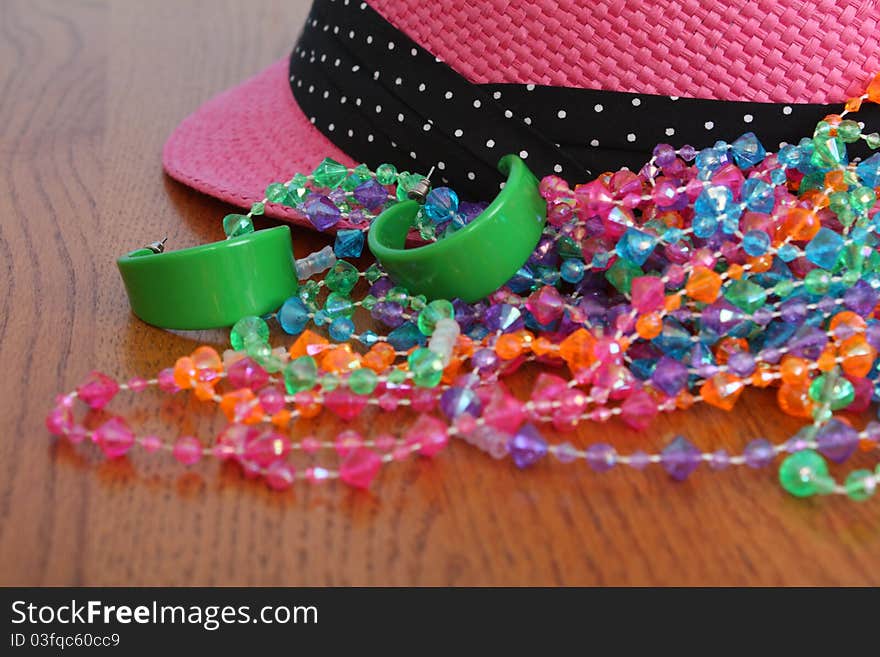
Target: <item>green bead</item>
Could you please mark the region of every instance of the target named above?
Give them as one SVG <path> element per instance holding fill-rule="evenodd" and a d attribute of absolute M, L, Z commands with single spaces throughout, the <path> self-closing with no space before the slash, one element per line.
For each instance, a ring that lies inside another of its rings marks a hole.
<path fill-rule="evenodd" d="M 320 291 L 320 288 L 317 281 L 313 280 L 307 280 L 301 284 L 297 294 L 300 299 L 311 312 L 316 312 L 319 308 L 317 302 L 317 298 Z"/>
<path fill-rule="evenodd" d="M 249 357 L 262 366 L 272 357 L 272 350 L 268 343 L 253 340 L 245 343 L 245 351 Z"/>
<path fill-rule="evenodd" d="M 265 191 L 266 198 L 269 202 L 276 203 L 282 203 L 286 200 L 288 193 L 288 188 L 282 183 L 275 182 L 268 185 Z"/>
<path fill-rule="evenodd" d="M 396 183 L 397 179 L 397 169 L 393 164 L 383 163 L 376 169 L 376 179 L 380 184 L 387 185 Z"/>
<path fill-rule="evenodd" d="M 847 244 L 844 249 L 841 261 L 842 266 L 850 272 L 860 275 L 862 271 L 864 263 L 864 256 L 862 252 L 862 245 L 856 244 Z"/>
<path fill-rule="evenodd" d="M 349 387 L 355 394 L 362 395 L 367 395 L 372 393 L 375 389 L 378 382 L 378 378 L 375 372 L 369 368 L 357 368 L 350 374 L 348 382 Z"/>
<path fill-rule="evenodd" d="M 355 267 L 346 261 L 341 259 L 336 261 L 332 268 L 328 271 L 325 277 L 325 283 L 330 290 L 344 294 L 349 293 L 355 286 L 359 278 L 359 272 Z"/>
<path fill-rule="evenodd" d="M 850 120 L 842 120 L 837 128 L 838 136 L 846 143 L 853 143 L 859 140 L 861 133 L 861 128 L 857 122 Z"/>
<path fill-rule="evenodd" d="M 434 387 L 438 385 L 441 379 L 443 372 L 443 368 L 442 361 L 439 355 L 427 348 L 417 348 L 409 355 L 408 360 L 409 368 L 412 375 L 414 384 L 421 387 Z"/>
<path fill-rule="evenodd" d="M 286 363 L 286 361 L 280 358 L 275 353 L 271 353 L 267 356 L 266 356 L 260 364 L 270 374 L 276 373 L 282 370 Z"/>
<path fill-rule="evenodd" d="M 337 187 L 341 184 L 348 174 L 348 168 L 344 165 L 328 157 L 323 160 L 315 169 L 313 173 L 313 179 L 316 185 L 320 187 L 333 189 Z"/>
<path fill-rule="evenodd" d="M 753 312 L 764 305 L 765 299 L 765 292 L 762 287 L 743 279 L 738 280 L 733 280 L 728 286 L 723 296 L 732 304 L 749 313 Z"/>
<path fill-rule="evenodd" d="M 824 120 L 817 123 L 814 132 L 814 139 L 821 139 L 829 137 L 831 134 L 832 129 L 832 125 Z"/>
<path fill-rule="evenodd" d="M 436 234 L 436 230 L 433 224 L 429 223 L 423 223 L 418 225 L 418 230 L 420 238 L 425 241 L 436 241 L 437 237 Z"/>
<path fill-rule="evenodd" d="M 365 276 L 366 280 L 372 284 L 382 277 L 382 272 L 376 263 L 372 263 L 365 271 Z"/>
<path fill-rule="evenodd" d="M 230 333 L 230 341 L 234 350 L 240 350 L 244 347 L 249 338 L 261 342 L 267 342 L 269 338 L 269 328 L 265 321 L 259 317 L 255 316 L 246 316 L 234 324 Z"/>
<path fill-rule="evenodd" d="M 793 291 L 795 286 L 793 281 L 789 279 L 783 279 L 776 283 L 773 289 L 774 294 L 783 299 L 788 297 Z"/>
<path fill-rule="evenodd" d="M 864 135 L 864 139 L 868 146 L 872 149 L 876 149 L 880 148 L 880 133 L 876 132 Z"/>
<path fill-rule="evenodd" d="M 394 368 L 387 376 L 388 382 L 395 384 L 400 384 L 407 380 L 407 373 L 403 370 Z"/>
<path fill-rule="evenodd" d="M 859 469 L 851 472 L 847 477 L 844 483 L 847 496 L 854 501 L 864 501 L 872 497 L 876 490 L 876 483 L 870 470 L 864 469 Z"/>
<path fill-rule="evenodd" d="M 372 295 L 366 295 L 361 302 L 361 306 L 368 311 L 373 309 L 378 301 L 376 297 Z"/>
<path fill-rule="evenodd" d="M 295 207 L 302 203 L 309 194 L 307 187 L 309 181 L 307 176 L 298 173 L 293 178 L 288 185 L 287 191 L 287 195 L 283 203 L 288 206 Z"/>
<path fill-rule="evenodd" d="M 352 192 L 356 188 L 363 182 L 362 178 L 354 173 L 352 173 L 345 178 L 341 186 L 344 191 Z"/>
<path fill-rule="evenodd" d="M 428 336 L 432 335 L 437 322 L 441 319 L 445 318 L 449 319 L 454 317 L 455 311 L 452 303 L 444 299 L 438 299 L 429 303 L 426 308 L 419 313 L 417 325 L 422 334 Z"/>
<path fill-rule="evenodd" d="M 564 236 L 557 241 L 557 253 L 564 259 L 583 259 L 583 254 L 581 249 L 573 238 L 568 236 Z"/>
<path fill-rule="evenodd" d="M 409 298 L 409 308 L 417 312 L 421 311 L 427 307 L 427 298 L 423 295 L 416 295 Z"/>
<path fill-rule="evenodd" d="M 824 294 L 828 292 L 832 281 L 830 273 L 822 269 L 813 269 L 804 277 L 804 286 L 806 290 L 812 294 Z"/>
<path fill-rule="evenodd" d="M 402 201 L 407 200 L 409 191 L 417 184 L 424 179 L 423 175 L 417 173 L 401 172 L 398 176 L 398 183 L 396 195 L 398 200 Z"/>
<path fill-rule="evenodd" d="M 855 396 L 855 390 L 853 385 L 848 379 L 841 377 L 837 377 L 836 380 L 830 380 L 828 374 L 823 374 L 813 380 L 808 391 L 810 398 L 817 402 L 828 404 L 831 410 L 839 410 L 844 408 L 851 404 Z"/>
<path fill-rule="evenodd" d="M 259 216 L 264 214 L 265 206 L 263 202 L 257 202 L 251 205 L 250 214 Z"/>
<path fill-rule="evenodd" d="M 337 292 L 331 292 L 326 299 L 323 311 L 330 320 L 345 316 L 350 318 L 354 311 L 354 306 L 352 301 L 349 297 Z"/>
<path fill-rule="evenodd" d="M 329 392 L 338 388 L 341 382 L 340 378 L 337 374 L 333 373 L 324 374 L 320 381 L 320 384 L 323 391 Z"/>
<path fill-rule="evenodd" d="M 789 493 L 797 497 L 809 497 L 820 491 L 816 483 L 817 479 L 827 477 L 828 473 L 827 465 L 824 459 L 818 452 L 808 449 L 792 454 L 784 459 L 780 465 L 779 472 L 779 481 L 783 488 Z"/>
<path fill-rule="evenodd" d="M 254 232 L 254 227 L 250 218 L 244 215 L 238 214 L 229 214 L 224 217 L 222 224 L 224 232 L 228 238 L 236 237 Z"/>
<path fill-rule="evenodd" d="M 836 191 L 829 194 L 829 208 L 836 213 L 849 208 L 850 200 L 849 194 L 846 192 L 840 191 Z"/>
<path fill-rule="evenodd" d="M 873 189 L 863 186 L 856 189 L 849 193 L 851 207 L 856 211 L 861 213 L 866 212 L 873 207 L 876 202 L 877 198 L 876 194 Z"/>
<path fill-rule="evenodd" d="M 620 293 L 629 294 L 631 290 L 632 280 L 636 277 L 643 275 L 643 271 L 636 265 L 623 258 L 618 258 L 612 266 L 606 271 L 605 277 Z"/>
<path fill-rule="evenodd" d="M 861 279 L 861 275 L 860 271 L 846 271 L 841 277 L 842 282 L 845 286 L 850 287 L 857 283 Z"/>
<path fill-rule="evenodd" d="M 372 177 L 372 173 L 367 165 L 361 164 L 353 169 L 353 173 L 359 177 L 363 181 L 365 181 Z"/>
<path fill-rule="evenodd" d="M 818 168 L 837 168 L 842 164 L 846 155 L 846 147 L 842 140 L 838 137 L 828 137 L 813 140 L 815 148 L 811 157 L 811 163 Z"/>
<path fill-rule="evenodd" d="M 405 306 L 409 297 L 409 292 L 404 288 L 399 286 L 395 286 L 388 291 L 385 298 L 388 301 L 396 303 Z"/>
<path fill-rule="evenodd" d="M 294 394 L 300 391 L 313 388 L 316 384 L 318 371 L 317 365 L 314 359 L 310 356 L 302 356 L 291 361 L 285 366 L 283 374 L 286 389 L 289 394 Z"/>

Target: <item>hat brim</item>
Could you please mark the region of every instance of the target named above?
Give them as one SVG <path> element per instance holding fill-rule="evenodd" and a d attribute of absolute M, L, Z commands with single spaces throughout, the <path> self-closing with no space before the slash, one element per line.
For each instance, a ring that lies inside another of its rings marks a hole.
<path fill-rule="evenodd" d="M 168 175 L 186 185 L 242 208 L 264 199 L 266 186 L 271 182 L 286 182 L 296 173 L 310 173 L 325 156 L 350 166 L 357 164 L 313 126 L 293 98 L 288 81 L 288 58 L 274 63 L 257 75 L 208 101 L 179 125 L 166 142 L 163 151 L 163 166 Z M 266 204 L 265 214 L 294 224 L 312 227 L 308 219 L 293 208 L 275 204 Z M 334 229 L 351 227 L 345 222 L 339 222 Z"/>

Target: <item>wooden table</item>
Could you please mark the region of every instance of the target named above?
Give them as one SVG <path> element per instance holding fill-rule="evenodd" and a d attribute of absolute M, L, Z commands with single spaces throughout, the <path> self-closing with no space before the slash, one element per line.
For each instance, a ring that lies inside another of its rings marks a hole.
<path fill-rule="evenodd" d="M 116 255 L 166 235 L 175 249 L 219 239 L 221 218 L 231 208 L 165 178 L 160 165 L 161 146 L 178 121 L 213 95 L 288 53 L 307 9 L 307 0 L 118 2 L 95 0 L 3 0 L 0 9 L 0 385 L 0 585 L 388 585 L 725 584 L 738 585 L 880 584 L 880 499 L 860 505 L 840 498 L 799 501 L 781 491 L 774 470 L 733 469 L 717 474 L 702 468 L 683 484 L 673 484 L 658 467 L 641 474 L 625 467 L 597 476 L 584 465 L 542 464 L 525 473 L 458 443 L 433 460 L 388 466 L 368 494 L 338 485 L 274 494 L 229 466 L 204 463 L 187 472 L 169 460 L 142 454 L 108 463 L 89 448 L 75 449 L 50 439 L 42 422 L 55 394 L 73 388 L 92 367 L 122 377 L 150 375 L 203 342 L 224 346 L 224 333 L 170 333 L 146 326 L 131 315 L 114 262 Z M 583 445 L 597 439 L 612 439 L 621 450 L 662 448 L 676 433 L 685 433 L 702 447 L 739 449 L 754 435 L 782 441 L 800 425 L 777 410 L 772 391 L 753 392 L 730 414 L 704 407 L 660 419 L 642 436 L 619 425 L 585 426 L 568 439 Z M 198 402 L 146 395 L 120 398 L 114 408 L 170 435 L 186 430 L 207 439 L 220 428 L 215 412 Z M 299 256 L 327 243 L 327 237 L 296 229 L 295 242 Z M 517 375 L 512 388 L 525 395 L 535 370 Z M 314 431 L 328 435 L 339 425 L 326 418 Z M 374 425 L 389 427 L 399 416 L 376 416 Z"/>

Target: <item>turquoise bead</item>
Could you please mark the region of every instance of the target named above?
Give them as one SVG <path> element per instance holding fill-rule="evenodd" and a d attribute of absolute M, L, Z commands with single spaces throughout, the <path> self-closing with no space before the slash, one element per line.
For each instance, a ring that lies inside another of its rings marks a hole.
<path fill-rule="evenodd" d="M 298 335 L 303 331 L 309 320 L 309 310 L 299 297 L 293 296 L 285 301 L 277 313 L 279 323 L 284 331 L 291 335 Z"/>

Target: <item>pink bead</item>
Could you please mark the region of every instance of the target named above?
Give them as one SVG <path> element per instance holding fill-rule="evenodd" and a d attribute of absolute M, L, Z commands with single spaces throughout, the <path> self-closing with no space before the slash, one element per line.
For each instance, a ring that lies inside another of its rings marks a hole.
<path fill-rule="evenodd" d="M 631 291 L 632 304 L 640 313 L 650 313 L 663 307 L 665 296 L 665 292 L 664 285 L 660 278 L 655 276 L 641 276 L 633 279 Z"/>
<path fill-rule="evenodd" d="M 153 434 L 142 437 L 139 441 L 140 445 L 146 452 L 151 453 L 158 451 L 161 447 L 162 443 L 159 437 Z"/>
<path fill-rule="evenodd" d="M 347 388 L 338 388 L 326 394 L 324 401 L 326 407 L 343 420 L 350 421 L 358 417 L 365 407 L 367 403 L 367 396 L 354 394 Z"/>
<path fill-rule="evenodd" d="M 312 484 L 319 484 L 324 482 L 329 478 L 330 474 L 328 470 L 322 467 L 315 466 L 307 468 L 305 472 L 305 476 L 307 481 Z"/>
<path fill-rule="evenodd" d="M 488 425 L 500 431 L 513 435 L 525 421 L 525 412 L 523 403 L 514 397 L 498 390 L 483 411 L 483 418 Z"/>
<path fill-rule="evenodd" d="M 48 431 L 53 435 L 58 436 L 62 436 L 67 434 L 73 424 L 73 415 L 69 408 L 60 406 L 56 406 L 48 414 L 45 421 L 45 425 Z"/>
<path fill-rule="evenodd" d="M 112 417 L 96 429 L 93 435 L 93 439 L 101 448 L 105 455 L 109 458 L 116 458 L 124 455 L 130 450 L 134 443 L 135 437 L 125 421 L 118 417 Z"/>
<path fill-rule="evenodd" d="M 678 196 L 676 183 L 668 179 L 658 181 L 652 191 L 652 199 L 658 207 L 665 208 L 674 204 Z"/>
<path fill-rule="evenodd" d="M 147 389 L 148 385 L 147 380 L 140 377 L 133 377 L 128 380 L 127 385 L 132 392 L 141 392 Z"/>
<path fill-rule="evenodd" d="M 723 166 L 716 170 L 713 174 L 711 180 L 714 185 L 722 185 L 727 187 L 734 193 L 734 202 L 739 202 L 741 198 L 740 191 L 745 179 L 741 170 L 735 164 L 731 163 Z"/>
<path fill-rule="evenodd" d="M 602 337 L 598 339 L 593 347 L 593 353 L 603 364 L 608 365 L 621 363 L 623 359 L 623 350 L 619 342 L 611 337 Z"/>
<path fill-rule="evenodd" d="M 437 400 L 435 390 L 428 388 L 424 388 L 418 387 L 413 390 L 411 397 L 411 408 L 415 411 L 421 413 L 431 412 L 435 407 Z"/>
<path fill-rule="evenodd" d="M 463 413 L 455 417 L 453 422 L 456 429 L 460 435 L 467 435 L 474 431 L 477 425 L 475 419 L 468 413 Z"/>
<path fill-rule="evenodd" d="M 570 196 L 571 192 L 566 181 L 560 177 L 555 175 L 547 175 L 539 182 L 539 191 L 543 198 L 549 202 L 561 197 Z"/>
<path fill-rule="evenodd" d="M 272 415 L 285 408 L 285 398 L 283 393 L 275 387 L 266 387 L 259 391 L 258 397 L 260 405 L 265 413 Z"/>
<path fill-rule="evenodd" d="M 67 439 L 72 445 L 77 445 L 83 442 L 88 435 L 88 431 L 82 425 L 74 424 L 69 431 L 67 435 Z"/>
<path fill-rule="evenodd" d="M 564 311 L 564 300 L 554 286 L 547 285 L 542 287 L 529 296 L 526 302 L 526 307 L 532 314 L 539 324 L 545 325 L 550 323 L 561 316 Z"/>
<path fill-rule="evenodd" d="M 607 407 L 603 406 L 599 406 L 590 412 L 590 420 L 593 422 L 606 422 L 611 418 L 613 414 L 611 410 Z"/>
<path fill-rule="evenodd" d="M 392 450 L 391 454 L 394 461 L 400 462 L 406 460 L 411 457 L 413 453 L 413 449 L 409 446 L 405 445 L 399 445 Z"/>
<path fill-rule="evenodd" d="M 188 466 L 195 464 L 202 458 L 202 447 L 200 442 L 194 436 L 181 436 L 175 443 L 173 449 L 173 456 L 182 464 Z"/>
<path fill-rule="evenodd" d="M 308 454 L 315 454 L 321 447 L 321 442 L 315 437 L 310 435 L 303 438 L 300 444 L 303 451 Z"/>
<path fill-rule="evenodd" d="M 344 457 L 353 451 L 363 446 L 363 437 L 357 431 L 349 429 L 341 432 L 337 437 L 335 441 L 335 450 L 340 456 Z"/>
<path fill-rule="evenodd" d="M 368 488 L 380 469 L 382 462 L 378 454 L 367 448 L 361 447 L 349 453 L 341 463 L 339 475 L 343 482 L 352 487 L 364 489 Z"/>
<path fill-rule="evenodd" d="M 638 431 L 646 429 L 652 422 L 658 411 L 656 403 L 648 393 L 642 390 L 634 391 L 621 405 L 621 417 L 629 426 Z"/>
<path fill-rule="evenodd" d="M 173 368 L 165 368 L 159 372 L 157 379 L 158 379 L 158 387 L 164 392 L 171 394 L 178 392 L 180 389 L 174 379 L 174 375 Z"/>
<path fill-rule="evenodd" d="M 235 447 L 229 444 L 217 443 L 210 449 L 214 457 L 222 461 L 235 457 L 237 453 Z"/>
<path fill-rule="evenodd" d="M 92 371 L 87 377 L 85 381 L 77 388 L 77 394 L 87 405 L 94 409 L 100 409 L 107 405 L 113 398 L 119 390 L 118 384 L 108 376 L 98 371 Z"/>
<path fill-rule="evenodd" d="M 404 434 L 405 442 L 410 445 L 419 444 L 418 453 L 431 458 L 444 448 L 448 441 L 448 436 L 445 425 L 435 417 L 424 414 L 419 416 Z"/>
<path fill-rule="evenodd" d="M 869 408 L 874 388 L 872 383 L 869 379 L 850 376 L 844 377 L 853 384 L 855 393 L 853 401 L 845 408 L 849 412 L 864 412 Z"/>
<path fill-rule="evenodd" d="M 55 398 L 55 405 L 66 408 L 72 408 L 75 400 L 75 396 L 72 392 L 71 394 L 67 394 L 57 395 Z"/>
<path fill-rule="evenodd" d="M 285 458 L 290 451 L 291 448 L 289 440 L 281 434 L 273 431 L 268 431 L 255 436 L 248 440 L 244 447 L 244 460 L 262 467 L 266 467 L 271 463 L 277 460 Z"/>
<path fill-rule="evenodd" d="M 374 439 L 375 448 L 382 452 L 389 452 L 394 448 L 397 442 L 396 438 L 392 435 L 387 433 L 382 433 Z"/>
<path fill-rule="evenodd" d="M 679 264 L 670 264 L 664 273 L 668 279 L 670 284 L 674 286 L 679 286 L 683 284 L 686 276 L 686 270 Z"/>
<path fill-rule="evenodd" d="M 265 477 L 268 486 L 274 490 L 285 490 L 291 487 L 295 480 L 295 469 L 293 465 L 287 462 L 278 460 L 272 463 L 266 468 Z"/>
<path fill-rule="evenodd" d="M 248 388 L 254 391 L 264 387 L 268 382 L 269 376 L 263 368 L 249 357 L 245 357 L 231 364 L 227 371 L 227 377 L 231 386 L 236 389 Z"/>
<path fill-rule="evenodd" d="M 392 412 L 398 408 L 398 398 L 391 392 L 385 392 L 378 397 L 378 404 L 381 409 L 386 412 Z"/>
<path fill-rule="evenodd" d="M 258 432 L 256 429 L 240 424 L 230 424 L 218 435 L 215 447 L 215 453 L 220 459 L 243 455 L 246 442 L 251 438 L 256 436 Z"/>
<path fill-rule="evenodd" d="M 691 260 L 692 264 L 696 265 L 700 265 L 710 269 L 714 268 L 717 261 L 711 250 L 707 248 L 700 248 L 693 253 Z"/>

